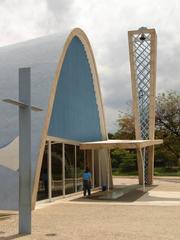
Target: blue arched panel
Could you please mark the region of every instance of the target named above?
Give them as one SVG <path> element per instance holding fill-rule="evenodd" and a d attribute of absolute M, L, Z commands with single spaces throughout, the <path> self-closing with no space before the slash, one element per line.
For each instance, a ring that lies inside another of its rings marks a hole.
<path fill-rule="evenodd" d="M 93 82 L 90 68 L 84 48 L 80 40 L 76 37 L 74 37 L 71 42 L 66 53 L 63 65 L 61 71 L 56 91 L 55 99 L 49 126 L 48 135 L 67 139 L 83 141 L 93 141 L 102 139 L 100 128 L 99 116 L 93 84 Z"/>

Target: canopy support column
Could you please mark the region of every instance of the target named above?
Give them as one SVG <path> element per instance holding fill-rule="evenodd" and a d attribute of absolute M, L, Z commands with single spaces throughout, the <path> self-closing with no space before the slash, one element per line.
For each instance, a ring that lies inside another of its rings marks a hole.
<path fill-rule="evenodd" d="M 94 190 L 95 183 L 95 181 L 94 172 L 95 174 L 94 169 L 94 151 L 92 148 L 92 187 Z"/>
<path fill-rule="evenodd" d="M 143 182 L 143 192 L 145 192 L 145 148 L 141 148 L 140 151 L 140 156 L 142 163 L 142 168 Z"/>
<path fill-rule="evenodd" d="M 63 188 L 63 196 L 65 196 L 65 145 L 63 142 L 62 147 L 62 174 Z"/>
<path fill-rule="evenodd" d="M 101 176 L 101 162 L 100 158 L 98 159 L 99 165 L 99 187 L 103 186 L 102 185 Z"/>
<path fill-rule="evenodd" d="M 52 200 L 52 162 L 51 147 L 51 141 L 48 141 L 48 196 L 50 203 Z"/>
<path fill-rule="evenodd" d="M 75 192 L 77 192 L 77 148 L 75 144 Z"/>

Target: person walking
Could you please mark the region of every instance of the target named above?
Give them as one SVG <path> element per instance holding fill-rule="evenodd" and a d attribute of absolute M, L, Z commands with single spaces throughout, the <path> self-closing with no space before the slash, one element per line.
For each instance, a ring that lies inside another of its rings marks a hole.
<path fill-rule="evenodd" d="M 88 192 L 88 196 L 92 195 L 91 194 L 91 172 L 90 172 L 88 167 L 87 166 L 83 174 L 83 191 L 85 197 L 86 195 L 87 190 Z"/>

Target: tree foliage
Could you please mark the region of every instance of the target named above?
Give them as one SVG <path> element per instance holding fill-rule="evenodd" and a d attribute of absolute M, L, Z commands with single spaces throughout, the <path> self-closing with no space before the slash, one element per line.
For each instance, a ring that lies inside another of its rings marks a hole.
<path fill-rule="evenodd" d="M 118 124 L 118 131 L 114 134 L 114 138 L 119 139 L 135 139 L 135 134 L 134 119 L 132 115 L 133 114 L 121 114 L 120 116 L 119 114 L 119 119 L 117 120 Z"/>
<path fill-rule="evenodd" d="M 134 150 L 126 150 L 116 149 L 111 151 L 112 165 L 113 169 L 117 169 L 119 173 L 122 172 L 128 172 L 137 171 L 137 165 L 136 154 Z M 134 119 L 133 118 L 131 114 L 125 113 L 127 114 L 123 114 L 119 115 L 119 117 L 117 121 L 118 123 L 118 131 L 114 134 L 109 134 L 109 136 L 112 140 L 112 138 L 117 139 L 135 139 Z"/>
<path fill-rule="evenodd" d="M 173 91 L 169 91 L 165 93 L 159 94 L 156 100 L 156 124 L 155 137 L 158 139 L 163 139 L 165 143 L 156 147 L 155 156 L 155 163 L 158 166 L 170 167 L 179 165 L 180 159 L 180 94 Z M 126 113 L 119 115 L 118 121 L 118 129 L 116 133 L 110 135 L 111 138 L 120 139 L 135 139 L 135 133 L 134 120 L 132 114 Z M 123 153 L 122 150 L 112 150 L 112 158 L 116 166 L 123 162 L 122 157 Z M 126 155 L 130 155 L 135 152 L 126 151 Z M 133 156 L 129 157 L 129 162 L 132 162 L 132 159 L 136 159 Z M 124 159 L 128 165 L 126 156 L 126 160 Z M 119 157 L 117 156 L 119 153 Z"/>
<path fill-rule="evenodd" d="M 133 151 L 118 149 L 116 149 L 111 152 L 112 164 L 112 168 L 114 169 L 118 169 L 119 172 L 127 172 L 136 171 L 137 169 L 136 153 Z"/>
<path fill-rule="evenodd" d="M 178 164 L 180 157 L 180 96 L 177 92 L 171 91 L 167 91 L 169 92 L 163 93 L 158 95 L 157 99 L 156 122 L 156 138 L 162 139 L 164 140 L 164 144 L 163 145 L 158 147 L 156 153 L 156 158 L 162 158 L 168 166 L 178 165 Z"/>

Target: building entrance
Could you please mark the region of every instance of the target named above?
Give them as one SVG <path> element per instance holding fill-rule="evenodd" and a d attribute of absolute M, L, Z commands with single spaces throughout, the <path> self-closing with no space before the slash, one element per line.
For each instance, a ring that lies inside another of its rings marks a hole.
<path fill-rule="evenodd" d="M 88 166 L 92 174 L 92 188 L 99 187 L 100 185 L 100 164 L 98 156 L 98 151 L 84 150 L 80 150 L 79 145 L 65 142 L 53 142 L 47 141 L 45 148 L 44 153 L 42 164 L 38 189 L 37 200 L 51 199 L 52 198 L 59 197 L 78 192 L 83 190 L 83 181 L 82 177 L 84 169 Z"/>

